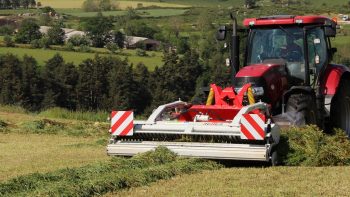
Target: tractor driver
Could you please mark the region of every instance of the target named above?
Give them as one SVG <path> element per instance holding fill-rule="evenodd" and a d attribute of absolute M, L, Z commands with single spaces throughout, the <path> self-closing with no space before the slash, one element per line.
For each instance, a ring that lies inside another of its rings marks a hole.
<path fill-rule="evenodd" d="M 302 55 L 303 54 L 302 51 L 301 47 L 294 42 L 296 40 L 290 37 L 286 37 L 286 39 L 287 45 L 281 48 L 281 57 L 287 61 L 290 62 L 300 62 L 302 59 L 303 58 Z"/>

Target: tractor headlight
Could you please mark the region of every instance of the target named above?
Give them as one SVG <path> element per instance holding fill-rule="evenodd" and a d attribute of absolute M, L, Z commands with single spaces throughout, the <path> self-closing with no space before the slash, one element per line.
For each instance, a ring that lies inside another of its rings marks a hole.
<path fill-rule="evenodd" d="M 255 87 L 251 88 L 253 89 L 253 94 L 257 96 L 263 96 L 264 95 L 264 91 L 263 87 Z"/>
<path fill-rule="evenodd" d="M 252 89 L 254 96 L 263 96 L 264 94 L 264 88 L 262 87 L 252 87 Z M 235 88 L 235 92 L 238 93 L 239 93 L 242 88 Z"/>

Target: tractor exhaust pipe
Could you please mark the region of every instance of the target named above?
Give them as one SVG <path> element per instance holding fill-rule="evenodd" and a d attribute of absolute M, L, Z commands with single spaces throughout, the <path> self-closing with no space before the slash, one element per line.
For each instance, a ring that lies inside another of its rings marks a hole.
<path fill-rule="evenodd" d="M 234 84 L 235 76 L 239 69 L 239 63 L 240 65 L 239 58 L 239 37 L 237 34 L 237 21 L 236 17 L 231 14 L 232 23 L 232 27 L 231 46 L 230 59 L 231 73 L 231 77 L 232 85 Z"/>
<path fill-rule="evenodd" d="M 226 26 L 220 26 L 218 31 L 216 37 L 217 40 L 222 41 L 226 39 L 226 34 L 228 31 L 232 31 L 232 32 L 230 43 L 229 45 L 230 49 L 230 59 L 229 57 L 230 62 L 229 67 L 230 65 L 231 75 L 231 82 L 233 86 L 235 80 L 235 76 L 239 69 L 240 62 L 239 61 L 239 37 L 237 34 L 237 19 L 231 13 L 232 25 L 232 30 L 231 29 L 227 29 Z"/>

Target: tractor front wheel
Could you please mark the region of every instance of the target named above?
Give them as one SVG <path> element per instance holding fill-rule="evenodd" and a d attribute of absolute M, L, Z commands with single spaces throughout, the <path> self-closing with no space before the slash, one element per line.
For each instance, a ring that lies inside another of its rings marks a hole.
<path fill-rule="evenodd" d="M 350 80 L 346 79 L 348 80 L 341 80 L 341 81 L 338 88 L 336 93 L 333 98 L 331 104 L 330 117 L 331 123 L 333 128 L 339 128 L 344 130 L 346 134 L 350 137 Z"/>
<path fill-rule="evenodd" d="M 317 125 L 317 110 L 316 106 L 315 99 L 313 99 L 312 95 L 306 94 L 294 94 L 289 97 L 287 102 L 286 105 L 286 115 L 291 125 L 296 126 L 302 126 L 306 125 L 311 124 Z"/>

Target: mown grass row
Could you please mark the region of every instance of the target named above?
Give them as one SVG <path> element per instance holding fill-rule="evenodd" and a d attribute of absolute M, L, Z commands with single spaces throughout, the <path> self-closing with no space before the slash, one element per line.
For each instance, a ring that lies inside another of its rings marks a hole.
<path fill-rule="evenodd" d="M 178 157 L 167 149 L 159 146 L 156 150 L 141 154 L 129 159 L 123 158 L 114 158 L 107 162 L 103 162 L 78 168 L 73 168 L 60 170 L 49 173 L 36 173 L 19 177 L 0 184 L 0 196 L 89 196 L 100 195 L 108 192 L 120 190 L 126 188 L 145 185 L 149 183 L 162 179 L 168 179 L 174 176 L 185 173 L 191 173 L 203 170 L 211 170 L 220 168 L 221 166 L 213 162 L 195 159 L 186 159 Z"/>
<path fill-rule="evenodd" d="M 91 112 L 89 111 L 74 111 L 55 107 L 57 108 L 51 108 L 46 110 L 39 113 L 39 116 L 47 118 L 58 118 L 65 119 L 78 120 L 91 121 L 106 122 L 108 121 L 109 113 L 104 111 Z"/>
<path fill-rule="evenodd" d="M 315 126 L 307 126 L 302 128 L 292 128 L 282 131 L 281 140 L 279 146 L 279 155 L 281 156 L 281 160 L 284 165 L 293 166 L 335 166 L 350 165 L 350 141 L 343 130 L 337 129 L 332 133 L 327 134 Z"/>

